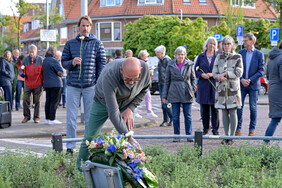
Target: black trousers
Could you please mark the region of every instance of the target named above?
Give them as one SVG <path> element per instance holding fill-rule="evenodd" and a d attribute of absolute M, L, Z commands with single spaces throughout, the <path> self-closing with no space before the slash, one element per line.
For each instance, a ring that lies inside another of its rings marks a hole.
<path fill-rule="evenodd" d="M 218 109 L 215 108 L 214 105 L 205 104 L 201 104 L 202 110 L 202 120 L 204 131 L 204 135 L 206 132 L 207 134 L 210 127 L 210 123 L 209 125 L 210 120 L 210 116 L 211 114 L 212 126 L 213 131 L 212 129 L 213 134 L 217 134 L 218 133 L 219 123 L 219 118 Z"/>
<path fill-rule="evenodd" d="M 55 120 L 56 116 L 56 112 L 59 101 L 61 94 L 61 88 L 59 87 L 54 87 L 52 88 L 46 88 L 46 97 L 45 110 L 45 114 L 46 120 Z"/>

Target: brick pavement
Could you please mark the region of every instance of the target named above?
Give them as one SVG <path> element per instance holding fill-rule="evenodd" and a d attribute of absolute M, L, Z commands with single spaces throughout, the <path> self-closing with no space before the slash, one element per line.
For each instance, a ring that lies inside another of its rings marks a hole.
<path fill-rule="evenodd" d="M 260 96 L 258 103 L 258 113 L 256 130 L 255 132 L 257 136 L 264 136 L 267 127 L 270 121 L 268 117 L 269 106 L 267 105 L 268 101 L 267 96 Z M 146 140 L 142 139 L 138 139 L 141 145 L 152 144 L 152 143 L 159 144 L 163 147 L 167 148 L 172 151 L 176 151 L 176 147 L 181 147 L 185 143 L 186 143 L 192 147 L 194 147 L 194 143 L 187 143 L 186 139 L 182 139 L 180 143 L 173 143 L 171 139 L 148 139 Z M 135 130 L 135 135 L 173 135 L 173 127 L 159 127 L 159 121 L 156 125 L 144 128 L 140 128 Z M 247 137 L 248 133 L 250 115 L 249 111 L 248 98 L 246 98 L 243 114 L 242 135 Z M 202 129 L 202 124 L 200 120 L 200 114 L 199 110 L 192 110 L 192 127 L 193 135 L 195 130 Z M 203 142 L 203 149 L 208 150 L 214 147 L 220 146 L 221 140 L 209 140 L 205 139 Z M 253 145 L 260 144 L 263 142 L 259 140 L 258 141 L 254 140 L 249 141 L 245 140 L 236 140 L 234 145 L 246 144 L 249 143 Z M 184 119 L 182 113 L 180 122 L 181 126 L 181 135 L 185 135 L 184 123 Z M 220 111 L 220 124 L 219 131 L 220 135 L 224 136 L 224 131 L 221 119 L 221 109 Z M 282 136 L 282 126 L 278 126 L 274 136 Z M 282 142 L 276 141 L 271 141 L 271 145 L 278 144 L 282 147 Z"/>

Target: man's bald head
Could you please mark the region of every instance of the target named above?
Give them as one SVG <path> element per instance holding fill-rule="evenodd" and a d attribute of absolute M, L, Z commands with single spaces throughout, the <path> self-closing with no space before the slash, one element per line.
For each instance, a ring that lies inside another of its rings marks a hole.
<path fill-rule="evenodd" d="M 133 57 L 128 57 L 130 58 L 126 58 L 123 63 L 122 66 L 123 69 L 131 69 L 129 70 L 134 69 L 141 69 L 141 64 L 139 60 L 137 58 Z"/>
<path fill-rule="evenodd" d="M 141 69 L 142 69 L 140 61 L 136 58 L 132 57 L 128 57 L 130 58 L 125 59 L 123 63 L 121 69 L 120 67 L 120 71 L 124 78 L 124 82 L 127 84 L 134 84 L 138 81 L 140 73 L 141 73 Z"/>

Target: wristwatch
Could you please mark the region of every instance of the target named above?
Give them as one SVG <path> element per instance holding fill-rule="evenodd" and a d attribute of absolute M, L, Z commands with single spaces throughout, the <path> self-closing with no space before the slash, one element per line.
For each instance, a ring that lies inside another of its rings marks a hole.
<path fill-rule="evenodd" d="M 251 83 L 251 81 L 252 80 L 248 79 L 249 83 Z"/>

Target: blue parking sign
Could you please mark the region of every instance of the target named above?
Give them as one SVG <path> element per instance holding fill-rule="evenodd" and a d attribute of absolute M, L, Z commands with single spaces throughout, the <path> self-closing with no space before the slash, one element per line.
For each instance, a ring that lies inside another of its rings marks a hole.
<path fill-rule="evenodd" d="M 270 41 L 279 41 L 279 28 L 271 28 L 270 31 Z"/>
<path fill-rule="evenodd" d="M 214 38 L 218 41 L 222 39 L 222 34 L 214 34 Z"/>
<path fill-rule="evenodd" d="M 237 37 L 243 37 L 244 34 L 243 29 L 243 25 L 238 25 L 237 28 Z"/>

